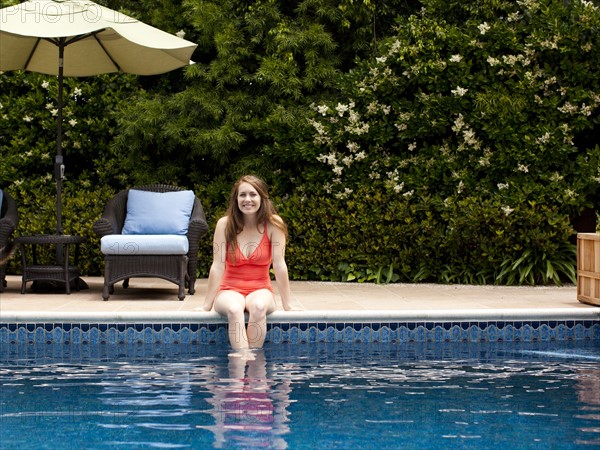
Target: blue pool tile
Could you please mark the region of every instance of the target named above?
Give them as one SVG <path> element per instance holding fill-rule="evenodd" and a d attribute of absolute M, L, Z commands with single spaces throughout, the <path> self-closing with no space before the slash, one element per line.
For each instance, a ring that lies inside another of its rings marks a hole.
<path fill-rule="evenodd" d="M 570 321 L 568 321 L 565 325 L 565 339 L 570 340 L 574 339 L 575 335 L 575 330 L 574 323 Z"/>
<path fill-rule="evenodd" d="M 148 345 L 151 345 L 153 341 L 153 337 L 152 335 L 153 331 L 152 328 L 148 327 L 149 328 L 144 328 L 142 332 L 142 338 L 144 343 Z"/>
<path fill-rule="evenodd" d="M 290 338 L 290 342 L 293 344 L 298 344 L 300 341 L 300 335 L 299 328 L 297 327 L 293 327 L 289 332 Z"/>
<path fill-rule="evenodd" d="M 395 342 L 399 343 L 454 342 L 487 342 L 491 343 L 522 342 L 535 342 L 544 343 L 559 340 L 587 340 L 600 338 L 600 320 L 572 321 L 461 322 L 413 322 L 333 323 L 268 324 L 266 342 L 277 344 L 286 343 L 354 343 L 362 345 Z M 164 345 L 176 348 L 172 351 L 181 352 L 188 351 L 188 346 L 212 343 L 228 345 L 227 324 L 166 324 L 54 323 L 24 323 L 20 324 L 0 324 L 0 350 L 4 351 L 5 346 L 22 346 L 25 352 L 30 350 L 29 346 L 66 344 L 76 353 L 81 345 L 83 352 L 96 352 L 99 345 L 141 345 L 150 348 Z"/>
<path fill-rule="evenodd" d="M 480 333 L 481 331 L 479 327 L 479 323 L 471 322 L 469 325 L 469 331 L 468 338 L 470 342 L 478 342 L 480 338 Z"/>
<path fill-rule="evenodd" d="M 437 325 L 433 331 L 434 339 L 435 342 L 443 342 L 444 340 L 444 330 L 445 332 L 443 325 L 439 324 L 435 324 Z"/>
<path fill-rule="evenodd" d="M 514 342 L 515 338 L 515 330 L 514 326 L 512 322 L 505 324 L 505 338 L 507 342 Z"/>
<path fill-rule="evenodd" d="M 25 327 L 21 326 L 20 325 L 17 329 L 15 338 L 16 340 L 16 342 L 26 342 L 27 338 L 27 332 Z"/>
<path fill-rule="evenodd" d="M 547 323 L 540 323 L 539 327 L 538 328 L 538 339 L 542 342 L 547 342 L 550 338 L 550 333 L 549 328 Z"/>
<path fill-rule="evenodd" d="M 26 342 L 29 344 L 35 344 L 35 332 L 33 329 L 31 332 L 28 326 L 26 329 Z"/>
<path fill-rule="evenodd" d="M 280 327 L 278 326 L 273 326 L 271 330 L 270 331 L 270 336 L 268 335 L 267 337 L 268 341 L 278 344 L 282 342 L 282 332 Z"/>
<path fill-rule="evenodd" d="M 541 340 L 541 325 L 538 321 L 538 323 L 532 324 L 531 329 L 532 336 L 531 337 L 531 341 L 538 342 L 542 341 Z"/>
<path fill-rule="evenodd" d="M 400 328 L 398 323 L 390 323 L 390 334 L 389 336 L 390 342 L 399 342 L 400 340 Z"/>
<path fill-rule="evenodd" d="M 209 331 L 208 327 L 201 327 L 200 329 L 199 327 L 197 334 L 198 334 L 199 344 L 204 345 L 208 344 L 208 339 Z"/>
<path fill-rule="evenodd" d="M 183 323 L 180 332 L 181 339 L 181 343 L 185 345 L 189 344 L 191 340 L 191 334 L 189 326 L 189 324 L 185 324 L 184 326 Z"/>
<path fill-rule="evenodd" d="M 382 324 L 382 326 L 379 331 L 380 335 L 380 341 L 382 344 L 386 344 L 390 342 L 391 341 L 390 337 L 391 331 L 389 327 L 389 324 Z"/>
<path fill-rule="evenodd" d="M 97 345 L 99 341 L 99 332 L 96 324 L 89 324 L 86 336 L 87 336 L 87 342 L 92 345 Z"/>
<path fill-rule="evenodd" d="M 504 328 L 497 322 L 495 322 L 493 327 L 493 331 L 492 332 L 494 336 L 494 341 L 492 342 L 503 342 L 505 341 L 504 336 Z"/>
<path fill-rule="evenodd" d="M 426 342 L 427 340 L 427 330 L 423 323 L 419 323 L 416 328 L 416 332 L 415 339 L 416 342 Z"/>
<path fill-rule="evenodd" d="M 592 322 L 590 326 L 590 339 L 600 339 L 600 323 L 596 323 Z"/>
<path fill-rule="evenodd" d="M 127 344 L 132 345 L 138 340 L 141 342 L 143 341 L 142 336 L 142 332 L 140 332 L 136 331 L 135 326 L 132 324 L 128 324 L 126 329 L 124 333 L 124 338 L 125 338 L 124 342 Z"/>
<path fill-rule="evenodd" d="M 117 328 L 113 327 L 110 327 L 106 332 L 107 337 L 107 341 L 110 345 L 114 345 L 117 343 L 117 339 L 118 333 Z"/>
<path fill-rule="evenodd" d="M 63 332 L 62 328 L 58 327 L 57 327 L 53 329 L 52 334 L 52 342 L 54 343 L 59 342 L 57 343 L 62 343 L 63 337 Z"/>
<path fill-rule="evenodd" d="M 533 335 L 532 328 L 530 324 L 523 324 L 522 329 L 521 327 L 522 332 L 522 336 L 521 338 L 524 342 L 528 342 L 532 341 Z"/>
<path fill-rule="evenodd" d="M 228 334 L 227 329 L 225 326 L 219 326 L 218 330 L 217 328 L 215 343 L 223 345 L 229 342 Z"/>
<path fill-rule="evenodd" d="M 416 324 L 410 323 L 409 322 L 407 328 L 406 341 L 412 342 L 416 342 L 418 341 L 417 336 L 417 331 Z"/>
<path fill-rule="evenodd" d="M 346 324 L 343 335 L 343 341 L 346 342 L 352 342 L 353 340 L 353 329 L 351 325 L 352 324 Z"/>
<path fill-rule="evenodd" d="M 450 342 L 460 342 L 461 338 L 461 329 L 460 325 L 456 324 L 454 324 L 449 331 L 448 336 L 448 338 Z"/>
<path fill-rule="evenodd" d="M 168 325 L 162 328 L 161 332 L 162 334 L 158 336 L 155 335 L 155 342 L 158 342 L 162 344 L 166 344 L 168 345 L 172 344 L 174 340 L 172 331 L 171 327 Z"/>
<path fill-rule="evenodd" d="M 336 342 L 336 331 L 335 324 L 328 324 L 327 328 L 326 329 L 326 338 L 325 342 L 327 342 L 331 343 Z"/>

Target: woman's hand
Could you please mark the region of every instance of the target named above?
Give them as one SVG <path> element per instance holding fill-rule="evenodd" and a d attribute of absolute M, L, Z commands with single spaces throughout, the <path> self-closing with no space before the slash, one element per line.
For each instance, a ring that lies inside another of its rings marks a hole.
<path fill-rule="evenodd" d="M 204 304 L 200 307 L 198 307 L 193 310 L 198 311 L 208 312 L 212 310 L 212 305 Z"/>
<path fill-rule="evenodd" d="M 283 305 L 283 309 L 286 311 L 304 311 L 305 309 L 303 306 L 299 305 L 295 304 L 291 304 Z"/>

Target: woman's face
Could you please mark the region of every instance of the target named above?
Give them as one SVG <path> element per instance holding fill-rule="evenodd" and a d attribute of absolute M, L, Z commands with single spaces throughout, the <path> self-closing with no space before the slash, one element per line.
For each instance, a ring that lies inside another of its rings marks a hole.
<path fill-rule="evenodd" d="M 237 200 L 240 211 L 245 214 L 256 214 L 261 206 L 261 198 L 256 189 L 249 183 L 244 182 L 240 184 L 238 189 Z"/>

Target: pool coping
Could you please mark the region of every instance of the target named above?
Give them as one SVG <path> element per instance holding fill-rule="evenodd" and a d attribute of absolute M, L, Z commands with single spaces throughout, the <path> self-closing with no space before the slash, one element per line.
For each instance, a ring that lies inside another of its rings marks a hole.
<path fill-rule="evenodd" d="M 570 320 L 585 320 L 600 321 L 600 308 L 578 308 L 521 309 L 467 309 L 405 310 L 342 310 L 276 311 L 268 316 L 267 323 L 347 323 L 432 322 L 436 323 L 459 322 L 529 321 Z M 214 324 L 227 323 L 226 318 L 215 312 L 186 311 L 85 312 L 53 311 L 0 311 L 0 323 L 153 323 L 193 323 Z"/>

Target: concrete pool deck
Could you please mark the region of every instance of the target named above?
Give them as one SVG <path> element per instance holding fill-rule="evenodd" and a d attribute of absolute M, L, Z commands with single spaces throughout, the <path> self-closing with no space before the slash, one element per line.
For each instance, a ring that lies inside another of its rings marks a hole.
<path fill-rule="evenodd" d="M 559 287 L 523 287 L 417 284 L 390 284 L 386 285 L 347 283 L 291 281 L 293 299 L 303 307 L 304 311 L 284 311 L 280 309 L 269 316 L 269 322 L 299 323 L 304 322 L 359 322 L 422 321 L 433 322 L 456 321 L 556 320 L 600 320 L 600 307 L 581 303 L 577 300 L 576 287 L 572 285 Z M 69 294 L 60 293 L 33 293 L 29 282 L 26 294 L 21 294 L 21 276 L 8 275 L 8 287 L 0 295 L 0 323 L 29 322 L 69 322 L 78 321 L 108 323 L 136 322 L 153 323 L 167 322 L 171 323 L 184 322 L 221 323 L 225 320 L 215 312 L 196 311 L 202 304 L 208 280 L 197 280 L 195 296 L 186 295 L 184 302 L 177 299 L 177 288 L 174 284 L 158 279 L 132 278 L 129 289 L 123 289 L 119 283 L 108 301 L 103 301 L 101 294 L 103 279 L 99 277 L 82 277 L 90 288 Z"/>

